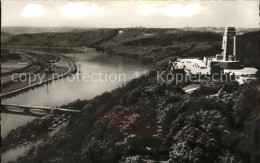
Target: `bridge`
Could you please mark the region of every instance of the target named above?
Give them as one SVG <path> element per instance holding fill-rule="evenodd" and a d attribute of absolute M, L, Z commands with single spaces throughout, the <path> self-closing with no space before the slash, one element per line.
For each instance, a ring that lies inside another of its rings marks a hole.
<path fill-rule="evenodd" d="M 2 109 L 1 107 L 1 111 L 2 113 L 19 114 L 26 115 L 39 116 L 43 116 L 43 114 L 37 114 L 30 111 L 37 110 L 41 110 L 46 112 L 55 113 L 65 113 L 74 114 L 81 113 L 81 111 L 79 110 L 68 109 L 66 108 L 55 107 L 37 106 L 25 105 L 9 104 L 1 103 Z M 22 110 L 24 112 L 17 112 L 11 111 L 6 107 L 14 107 Z"/>

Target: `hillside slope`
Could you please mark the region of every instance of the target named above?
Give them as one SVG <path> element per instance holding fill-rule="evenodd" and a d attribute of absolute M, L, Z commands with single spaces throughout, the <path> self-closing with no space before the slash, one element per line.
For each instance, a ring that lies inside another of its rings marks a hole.
<path fill-rule="evenodd" d="M 159 161 L 180 162 L 252 162 L 260 159 L 252 154 L 259 150 L 259 115 L 258 92 L 253 85 L 239 85 L 235 83 L 202 83 L 202 87 L 191 94 L 187 94 L 181 89 L 181 85 L 175 85 L 171 83 L 159 83 L 156 79 L 156 72 L 151 72 L 147 78 L 143 76 L 130 82 L 124 86 L 109 93 L 105 93 L 89 101 L 77 101 L 64 107 L 80 108 L 83 113 L 70 119 L 68 125 L 53 136 L 42 135 L 42 143 L 30 150 L 27 155 L 19 158 L 17 162 L 138 162 Z M 124 29 L 123 34 L 118 34 L 118 30 L 111 30 L 107 29 L 80 33 L 50 33 L 14 36 L 4 43 L 16 45 L 39 45 L 46 46 L 50 42 L 50 46 L 90 46 L 109 53 L 131 57 L 165 66 L 171 56 L 211 56 L 221 52 L 222 35 L 211 32 L 184 31 L 177 29 Z M 249 33 L 238 37 L 238 43 L 242 45 L 238 47 L 239 57 L 244 57 L 244 61 L 249 64 L 259 58 L 255 55 L 258 48 L 255 42 L 259 33 Z M 28 137 L 29 126 L 24 126 L 14 132 L 8 139 Z M 36 119 L 35 124 L 40 124 Z"/>
<path fill-rule="evenodd" d="M 89 101 L 78 101 L 69 105 L 70 107 L 81 108 L 84 114 L 74 117 L 70 120 L 67 127 L 52 137 L 46 137 L 43 143 L 34 148 L 25 156 L 19 159 L 19 162 L 99 162 L 103 163 L 126 162 L 145 162 L 154 161 L 187 162 L 251 162 L 258 159 L 252 152 L 259 150 L 258 144 L 256 143 L 259 138 L 258 99 L 257 92 L 253 86 L 240 86 L 235 83 L 218 83 L 206 84 L 191 95 L 184 93 L 180 87 L 173 84 L 156 83 L 156 72 L 147 77 L 143 77 L 134 80 L 123 87 L 97 97 Z"/>
<path fill-rule="evenodd" d="M 123 34 L 120 34 L 119 36 L 109 43 L 96 48 L 105 51 L 112 54 L 116 54 L 124 56 L 128 56 L 149 62 L 158 63 L 158 65 L 164 65 L 172 56 L 181 57 L 187 56 L 192 57 L 212 56 L 220 51 L 221 41 L 221 35 L 215 33 L 209 32 L 204 32 L 184 31 L 177 29 L 125 29 Z"/>
<path fill-rule="evenodd" d="M 30 46 L 41 46 L 62 47 L 71 47 L 86 46 L 90 46 L 91 48 L 92 44 L 94 44 L 100 42 L 105 41 L 114 36 L 118 32 L 115 30 L 107 30 L 103 29 L 105 30 L 98 30 L 83 32 L 77 32 L 57 33 L 46 33 L 28 34 L 24 34 L 16 35 L 3 41 L 2 44 L 5 45 L 11 45 Z"/>
<path fill-rule="evenodd" d="M 185 31 L 178 29 L 158 29 L 136 28 L 130 28 L 128 29 L 101 29 L 83 32 L 52 33 L 26 34 L 16 35 L 6 39 L 1 43 L 4 45 L 40 46 L 61 47 L 91 47 L 101 51 L 108 53 L 134 58 L 151 63 L 155 63 L 159 66 L 165 66 L 170 58 L 174 56 L 177 57 L 196 57 L 213 56 L 221 52 L 222 34 L 211 32 Z M 260 68 L 258 60 L 258 32 L 250 32 L 243 35 L 237 36 L 237 45 L 238 59 L 241 60 L 242 64 Z M 118 34 L 118 30 L 122 30 L 123 34 Z"/>
<path fill-rule="evenodd" d="M 123 34 L 118 34 L 118 29 L 102 29 L 84 32 L 55 33 L 26 34 L 17 35 L 7 39 L 2 42 L 3 45 L 11 45 L 34 46 L 42 46 L 65 47 L 79 47 L 81 46 L 94 47 L 100 50 L 119 55 L 123 55 L 129 57 L 141 59 L 141 60 L 155 63 L 159 61 L 165 62 L 170 56 L 206 56 L 213 55 L 219 51 L 221 40 L 221 35 L 210 32 L 196 32 L 184 31 L 177 29 L 155 29 L 135 28 L 133 29 L 119 29 L 124 31 Z"/>
<path fill-rule="evenodd" d="M 84 31 L 93 30 L 96 28 L 85 28 L 67 27 L 37 27 L 15 26 L 4 26 L 1 28 L 3 32 L 6 32 L 14 35 L 23 34 L 43 33 L 50 32 L 67 32 L 80 31 Z"/>
<path fill-rule="evenodd" d="M 12 36 L 12 34 L 6 32 L 2 32 L 1 30 L 1 39 L 5 39 L 4 38 Z"/>

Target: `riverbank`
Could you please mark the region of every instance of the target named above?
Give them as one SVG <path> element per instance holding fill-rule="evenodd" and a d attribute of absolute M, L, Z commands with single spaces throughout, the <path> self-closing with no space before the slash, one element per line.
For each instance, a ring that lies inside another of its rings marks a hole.
<path fill-rule="evenodd" d="M 221 52 L 221 42 L 222 36 L 218 33 L 211 31 L 200 32 L 198 31 L 189 31 L 175 28 L 169 29 L 131 28 L 127 28 L 123 29 L 100 29 L 84 32 L 49 33 L 31 34 L 22 34 L 11 37 L 2 42 L 3 45 L 36 46 L 45 46 L 50 43 L 52 47 L 76 47 L 85 49 L 86 47 L 95 48 L 98 50 L 103 51 L 110 54 L 114 54 L 141 60 L 144 62 L 156 64 L 159 67 L 166 67 L 168 60 L 172 57 L 197 57 L 214 56 Z M 238 45 L 237 54 L 242 65 L 249 66 L 260 67 L 259 63 L 255 60 L 258 56 L 258 32 L 248 32 L 237 36 L 237 41 Z M 118 33 L 119 31 L 123 31 L 123 33 Z"/>
<path fill-rule="evenodd" d="M 253 154 L 258 148 L 253 142 L 258 138 L 254 136 L 260 120 L 256 117 L 258 111 L 257 104 L 258 96 L 253 86 L 245 85 L 241 86 L 235 83 L 202 83 L 202 87 L 190 94 L 183 92 L 182 87 L 187 85 L 184 83 L 176 86 L 174 83 L 158 83 L 156 77 L 156 72 L 152 72 L 147 76 L 143 76 L 130 82 L 124 86 L 96 97 L 91 100 L 79 100 L 62 107 L 70 107 L 82 110 L 83 114 L 78 116 L 72 117 L 68 120 L 68 125 L 64 126 L 63 130 L 56 133 L 55 136 L 49 136 L 48 130 L 40 130 L 38 137 L 32 137 L 27 131 L 33 129 L 39 129 L 42 125 L 46 129 L 52 126 L 52 118 L 45 120 L 49 123 L 44 123 L 40 120 L 36 120 L 28 125 L 21 127 L 9 134 L 7 139 L 4 141 L 7 146 L 25 139 L 29 142 L 35 143 L 39 140 L 44 140 L 36 146 L 32 146 L 26 156 L 18 158 L 19 162 L 59 161 L 98 162 L 130 162 L 134 160 L 145 161 L 192 161 L 193 159 L 200 160 L 222 161 L 234 158 L 238 161 L 247 161 L 253 158 L 258 158 Z M 192 160 L 184 154 L 188 152 L 191 153 Z M 236 135 L 235 139 L 226 139 L 232 135 Z M 252 104 L 248 109 L 248 101 L 250 100 Z"/>
<path fill-rule="evenodd" d="M 37 63 L 37 60 L 36 60 L 30 56 L 27 55 L 23 53 L 15 53 L 11 52 L 13 53 L 5 55 L 2 56 L 1 69 L 1 77 L 5 76 L 10 75 L 13 73 L 14 73 L 27 69 Z M 3 81 L 2 79 L 1 81 Z M 2 85 L 2 82 L 1 83 Z"/>
<path fill-rule="evenodd" d="M 63 80 L 59 80 L 52 84 L 46 85 L 29 91 L 11 98 L 5 100 L 4 103 L 11 103 L 23 105 L 28 105 L 49 106 L 54 107 L 58 106 L 74 101 L 78 99 L 91 99 L 96 96 L 101 94 L 106 91 L 109 91 L 113 89 L 123 85 L 125 80 L 119 81 L 120 80 L 108 82 L 101 81 L 99 82 L 94 81 L 84 82 L 81 81 L 81 74 L 95 74 L 101 72 L 106 73 L 108 76 L 116 74 L 124 74 L 127 82 L 134 78 L 133 72 L 136 71 L 142 72 L 145 71 L 149 72 L 150 68 L 141 64 L 141 62 L 127 58 L 108 55 L 92 51 L 87 53 L 75 52 L 71 52 L 71 54 L 66 54 L 67 57 L 71 57 L 76 59 L 80 65 L 80 69 L 81 73 L 78 73 Z M 7 123 L 3 123 L 4 128 L 11 128 L 10 130 L 4 131 L 5 135 L 12 129 L 22 126 L 23 125 L 19 125 L 19 119 L 14 121 L 9 119 L 2 117 L 2 122 L 8 122 L 15 125 L 10 125 Z M 19 111 L 19 109 L 15 109 L 9 108 L 15 112 Z M 41 51 L 45 49 L 37 49 Z M 52 51 L 55 52 L 54 48 Z M 19 129 L 16 131 L 20 131 Z M 63 107 L 67 108 L 66 106 Z"/>
<path fill-rule="evenodd" d="M 21 145 L 35 141 L 41 138 L 45 138 L 49 136 L 51 132 L 55 130 L 61 124 L 67 121 L 72 116 L 68 114 L 49 114 L 37 119 L 36 119 L 29 123 L 24 126 L 10 132 L 8 136 L 3 140 L 2 139 L 1 150 L 0 152 L 3 153 L 10 149 L 19 145 Z"/>
<path fill-rule="evenodd" d="M 55 80 L 66 77 L 67 76 L 76 72 L 77 71 L 77 67 L 72 59 L 64 56 L 56 55 L 52 55 L 43 53 L 35 52 L 26 52 L 34 56 L 34 60 L 37 60 L 37 64 L 41 67 L 41 71 L 39 71 L 39 69 L 35 70 L 35 68 L 31 69 L 26 69 L 26 71 L 22 70 L 19 70 L 19 73 L 23 73 L 27 75 L 26 76 L 22 77 L 26 79 L 21 82 L 18 78 L 16 81 L 9 81 L 13 83 L 9 83 L 6 87 L 2 87 L 1 93 L 1 97 L 2 99 L 6 98 L 11 97 L 20 93 L 28 90 L 42 85 L 46 83 L 52 82 Z M 64 65 L 61 67 L 57 67 L 52 68 L 52 74 L 55 73 L 55 74 L 54 78 L 51 74 L 47 75 L 44 75 L 47 73 L 43 71 L 45 71 L 48 63 L 48 59 L 52 59 L 52 58 L 56 58 L 56 64 L 62 60 L 66 61 L 68 65 Z M 34 74 L 36 74 L 39 76 L 43 76 L 43 79 L 39 80 L 39 79 L 34 80 L 32 84 L 29 77 L 30 76 Z M 41 56 L 46 55 L 48 55 L 47 56 L 47 60 Z M 50 55 L 52 57 L 48 58 Z M 41 62 L 39 61 L 38 60 L 41 60 Z"/>

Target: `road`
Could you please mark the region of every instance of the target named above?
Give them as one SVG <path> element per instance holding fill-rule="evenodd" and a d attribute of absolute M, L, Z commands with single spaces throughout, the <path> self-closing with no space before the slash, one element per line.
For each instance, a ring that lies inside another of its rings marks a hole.
<path fill-rule="evenodd" d="M 12 75 L 7 75 L 3 77 L 1 77 L 2 82 L 1 83 L 1 89 L 2 91 L 1 98 L 4 98 L 12 96 L 24 91 L 29 90 L 27 89 L 33 88 L 52 81 L 66 76 L 77 71 L 77 68 L 74 62 L 70 59 L 66 57 L 62 56 L 58 56 L 59 58 L 56 64 L 56 65 L 60 65 L 52 68 L 53 72 L 53 73 L 58 74 L 54 76 L 56 77 L 52 77 L 52 75 L 47 75 L 44 71 L 45 67 L 46 69 L 46 64 L 44 66 L 44 62 L 46 63 L 48 58 L 57 58 L 57 56 L 55 55 L 46 54 L 37 52 L 32 52 L 36 54 L 38 53 L 38 56 L 42 56 L 46 57 L 40 59 L 45 61 L 40 62 L 39 61 L 40 58 L 35 57 L 37 56 L 32 56 L 32 58 L 35 64 L 25 69 L 20 70 L 16 70 L 16 73 L 24 73 L 27 75 L 23 78 L 26 78 L 26 80 L 19 78 L 19 80 L 15 81 L 12 80 Z M 38 78 L 32 83 L 31 82 L 28 77 L 33 74 L 33 75 L 36 74 L 42 77 L 42 79 Z M 60 62 L 63 64 L 58 64 Z"/>

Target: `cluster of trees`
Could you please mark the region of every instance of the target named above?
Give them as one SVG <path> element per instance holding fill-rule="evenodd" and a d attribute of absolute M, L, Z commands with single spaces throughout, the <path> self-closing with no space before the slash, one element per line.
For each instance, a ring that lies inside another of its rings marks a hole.
<path fill-rule="evenodd" d="M 175 43 L 180 42 L 184 43 L 189 42 L 212 42 L 221 40 L 221 35 L 215 33 L 209 32 L 205 32 L 187 31 L 189 32 L 180 31 L 180 32 L 171 34 L 159 32 L 154 34 L 154 35 L 148 37 L 138 38 L 135 39 L 130 41 L 125 42 L 124 45 L 129 46 L 170 46 L 174 44 Z"/>
<path fill-rule="evenodd" d="M 257 67 L 258 69 L 260 68 L 259 53 L 259 33 L 257 32 L 249 32 L 237 38 L 238 50 L 238 59 L 246 66 L 250 66 Z"/>
<path fill-rule="evenodd" d="M 92 100 L 88 101 L 71 104 L 77 106 L 81 106 L 85 103 L 82 115 L 73 118 L 65 130 L 66 136 L 61 136 L 50 139 L 30 152 L 26 157 L 21 158 L 20 160 L 38 162 L 57 161 L 68 162 L 73 161 L 84 162 L 130 162 L 136 159 L 140 161 L 159 161 L 188 162 L 228 162 L 232 160 L 236 162 L 246 162 L 251 161 L 252 153 L 258 149 L 257 143 L 255 145 L 258 117 L 258 99 L 257 92 L 253 86 L 246 85 L 241 87 L 235 83 L 216 83 L 206 84 L 197 91 L 201 93 L 186 94 L 179 86 L 163 83 L 156 83 L 155 72 L 148 78 L 143 77 L 134 80 L 123 87 L 97 97 Z"/>

